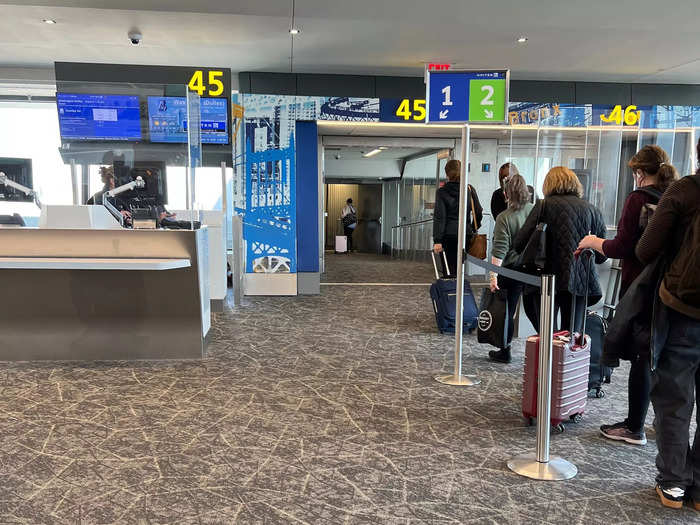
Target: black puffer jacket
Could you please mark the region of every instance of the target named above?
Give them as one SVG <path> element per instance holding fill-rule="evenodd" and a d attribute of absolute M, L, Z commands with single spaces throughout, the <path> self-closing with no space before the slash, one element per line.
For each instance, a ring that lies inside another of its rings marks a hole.
<path fill-rule="evenodd" d="M 437 190 L 436 195 L 433 224 L 433 238 L 435 243 L 442 243 L 446 237 L 458 237 L 460 182 L 456 181 L 454 182 L 448 182 L 442 187 Z M 483 210 L 475 190 L 469 185 L 467 197 L 467 216 L 471 227 L 467 231 L 469 238 L 480 227 L 483 216 Z M 473 217 L 471 211 L 471 198 L 473 198 L 477 225 L 473 225 Z M 469 239 L 467 239 L 466 245 L 469 246 Z"/>
<path fill-rule="evenodd" d="M 548 265 L 545 272 L 555 274 L 557 291 L 565 291 L 580 296 L 585 295 L 586 287 L 587 266 L 581 258 L 575 258 L 574 254 L 581 239 L 590 233 L 602 238 L 606 238 L 606 227 L 601 213 L 597 208 L 572 193 L 564 195 L 552 195 L 538 202 L 514 240 L 514 249 L 518 252 L 522 252 L 536 227 L 538 222 L 545 222 L 547 226 L 547 253 Z M 588 296 L 601 298 L 602 294 L 595 266 L 588 281 Z M 606 257 L 596 252 L 595 263 L 600 264 L 605 261 Z"/>

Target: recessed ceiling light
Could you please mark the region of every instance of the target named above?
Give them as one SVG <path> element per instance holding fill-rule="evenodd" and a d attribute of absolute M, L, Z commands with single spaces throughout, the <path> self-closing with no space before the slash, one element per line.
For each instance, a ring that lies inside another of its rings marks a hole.
<path fill-rule="evenodd" d="M 43 19 L 42 22 L 46 24 L 52 25 L 56 24 L 56 20 L 52 19 Z"/>
<path fill-rule="evenodd" d="M 294 27 L 290 29 L 289 32 L 292 35 L 297 35 L 302 31 L 298 28 Z"/>
<path fill-rule="evenodd" d="M 523 44 L 527 42 L 528 40 L 529 39 L 525 36 L 520 36 L 517 40 L 518 43 Z"/>

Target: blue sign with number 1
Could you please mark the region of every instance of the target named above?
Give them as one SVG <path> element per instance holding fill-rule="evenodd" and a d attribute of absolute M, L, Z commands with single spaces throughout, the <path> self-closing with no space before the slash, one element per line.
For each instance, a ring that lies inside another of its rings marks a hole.
<path fill-rule="evenodd" d="M 429 109 L 429 122 L 464 122 L 468 121 L 469 102 L 469 79 L 465 73 L 437 74 L 431 73 L 428 99 Z"/>
<path fill-rule="evenodd" d="M 508 98 L 508 87 L 509 75 L 507 70 L 473 71 L 449 70 L 445 71 L 432 71 L 428 72 L 427 89 L 427 114 L 429 123 L 504 122 L 506 117 L 506 110 Z"/>

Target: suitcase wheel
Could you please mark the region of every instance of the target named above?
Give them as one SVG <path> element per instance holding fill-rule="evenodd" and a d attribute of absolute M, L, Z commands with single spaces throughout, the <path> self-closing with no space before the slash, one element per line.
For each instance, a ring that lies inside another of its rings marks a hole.
<path fill-rule="evenodd" d="M 531 417 L 525 417 L 525 422 L 528 427 L 530 427 L 534 425 L 534 419 Z"/>
<path fill-rule="evenodd" d="M 577 414 L 573 415 L 569 418 L 575 423 L 580 423 L 583 419 L 583 414 L 579 413 Z"/>
<path fill-rule="evenodd" d="M 564 433 L 565 431 L 565 427 L 563 423 L 559 423 L 558 425 L 552 427 L 553 432 L 559 434 Z"/>

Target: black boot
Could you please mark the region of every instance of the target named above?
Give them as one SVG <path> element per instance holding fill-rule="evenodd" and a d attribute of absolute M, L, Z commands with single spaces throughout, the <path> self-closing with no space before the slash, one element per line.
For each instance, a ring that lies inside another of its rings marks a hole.
<path fill-rule="evenodd" d="M 511 350 L 510 346 L 506 348 L 498 351 L 489 351 L 489 357 L 491 361 L 502 363 L 507 363 L 505 364 L 511 363 L 512 359 L 511 354 Z"/>

